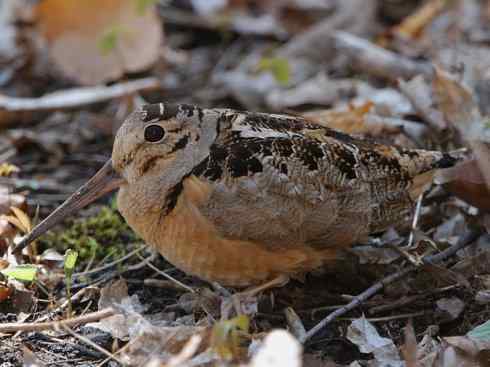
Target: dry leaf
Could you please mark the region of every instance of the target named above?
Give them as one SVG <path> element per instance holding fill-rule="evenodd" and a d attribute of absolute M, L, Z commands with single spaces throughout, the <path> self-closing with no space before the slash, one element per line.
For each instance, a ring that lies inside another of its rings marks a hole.
<path fill-rule="evenodd" d="M 442 350 L 439 352 L 436 367 L 469 367 L 488 366 L 488 352 L 490 349 L 490 342 L 475 340 L 465 336 L 456 336 L 454 337 L 449 337 L 443 338 Z"/>
<path fill-rule="evenodd" d="M 482 133 L 480 125 L 482 118 L 477 104 L 471 90 L 465 86 L 454 76 L 445 71 L 440 68 L 435 68 L 435 75 L 432 86 L 435 99 L 437 101 L 439 109 L 443 112 L 445 119 L 458 129 L 467 140 L 478 140 L 484 137 Z"/>
<path fill-rule="evenodd" d="M 7 177 L 13 174 L 13 173 L 17 173 L 21 170 L 16 166 L 5 162 L 1 164 L 0 165 L 0 176 Z"/>
<path fill-rule="evenodd" d="M 403 39 L 410 39 L 417 38 L 428 24 L 434 20 L 441 12 L 447 4 L 447 1 L 443 0 L 430 0 L 425 3 L 411 15 L 404 19 L 402 23 L 401 23 L 393 29 L 393 34 Z"/>
<path fill-rule="evenodd" d="M 406 364 L 406 367 L 417 367 L 417 345 L 415 333 L 413 326 L 411 322 L 408 322 L 404 329 L 405 343 L 401 348 L 402 354 Z"/>
<path fill-rule="evenodd" d="M 263 344 L 257 353 L 252 359 L 248 367 L 300 367 L 302 358 L 301 359 L 302 348 L 300 344 L 290 333 L 285 330 L 274 330 L 265 337 Z"/>
<path fill-rule="evenodd" d="M 25 230 L 24 232 L 29 233 L 32 229 L 32 223 L 28 215 L 22 210 L 14 206 L 13 205 L 10 209 L 15 215 L 18 219 L 22 226 Z"/>
<path fill-rule="evenodd" d="M 157 60 L 163 36 L 161 22 L 157 16 L 155 8 L 151 4 L 143 9 L 139 9 L 139 2 L 132 0 L 42 0 L 38 6 L 36 12 L 38 21 L 37 25 L 49 46 L 49 54 L 53 61 L 66 76 L 83 84 L 94 84 L 116 79 L 126 72 L 135 72 L 143 70 L 150 66 Z"/>
<path fill-rule="evenodd" d="M 306 113 L 305 116 L 320 125 L 325 126 L 351 134 L 366 134 L 373 128 L 365 123 L 365 116 L 369 113 L 373 106 L 373 102 L 368 102 L 358 107 L 351 106 L 348 111 L 325 110 Z"/>
<path fill-rule="evenodd" d="M 5 214 L 9 212 L 11 207 L 25 208 L 26 203 L 26 199 L 23 195 L 10 193 L 6 187 L 0 186 L 0 214 Z"/>
<path fill-rule="evenodd" d="M 451 321 L 457 319 L 463 311 L 465 307 L 465 303 L 457 297 L 453 297 L 449 298 L 443 298 L 439 299 L 436 303 L 438 309 L 442 311 L 449 317 L 448 321 Z"/>
<path fill-rule="evenodd" d="M 10 296 L 12 292 L 12 291 L 8 286 L 0 284 L 0 303 L 8 299 Z"/>
<path fill-rule="evenodd" d="M 461 83 L 458 79 L 440 68 L 436 68 L 435 77 L 433 81 L 433 91 L 439 105 L 440 110 L 444 113 L 445 118 L 459 131 L 461 135 L 471 146 L 476 157 L 479 169 L 488 189 L 490 188 L 490 149 L 488 145 L 490 142 L 490 130 L 488 127 L 488 122 L 481 114 L 472 91 Z"/>
<path fill-rule="evenodd" d="M 473 159 L 462 162 L 455 166 L 450 168 L 438 171 L 435 177 L 435 182 L 439 184 L 443 184 L 446 189 L 471 205 L 480 209 L 486 212 L 490 212 L 490 191 L 481 172 L 479 165 L 475 159 Z"/>
<path fill-rule="evenodd" d="M 374 326 L 363 317 L 353 321 L 348 328 L 346 337 L 353 343 L 358 346 L 361 353 L 372 353 L 377 363 L 372 366 L 388 366 L 386 365 L 401 367 L 403 363 L 400 358 L 398 351 L 393 341 L 388 338 L 381 337 Z"/>

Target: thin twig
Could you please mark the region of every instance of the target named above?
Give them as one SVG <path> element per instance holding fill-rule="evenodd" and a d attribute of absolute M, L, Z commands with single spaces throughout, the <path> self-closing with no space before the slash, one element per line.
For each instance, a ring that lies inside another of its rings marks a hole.
<path fill-rule="evenodd" d="M 385 277 L 374 284 L 356 297 L 349 303 L 343 307 L 333 312 L 308 331 L 301 342 L 304 343 L 322 329 L 334 320 L 357 307 L 389 284 L 420 268 L 419 266 L 411 265 L 406 268 Z M 437 254 L 424 257 L 421 261 L 425 264 L 430 264 L 437 263 L 453 255 L 458 251 L 474 242 L 481 234 L 481 230 L 474 230 L 466 233 L 460 238 L 457 244 Z"/>
<path fill-rule="evenodd" d="M 413 244 L 414 239 L 415 235 L 415 232 L 417 228 L 421 210 L 422 205 L 423 193 L 421 193 L 418 197 L 413 219 L 411 230 L 408 241 L 407 249 L 410 249 Z"/>
<path fill-rule="evenodd" d="M 122 353 L 129 349 L 131 347 L 132 347 L 135 342 L 138 341 L 138 338 L 135 338 L 131 340 L 125 345 L 116 351 L 115 350 L 114 355 L 117 355 Z M 97 365 L 96 367 L 101 367 L 103 366 L 112 359 L 112 356 L 107 358 Z"/>
<path fill-rule="evenodd" d="M 149 278 L 151 279 L 144 279 L 143 283 L 145 286 L 161 288 L 165 289 L 169 289 L 179 291 L 187 290 L 187 288 L 183 288 L 178 284 L 174 282 L 169 280 L 155 279 Z"/>
<path fill-rule="evenodd" d="M 55 309 L 51 311 L 47 314 L 41 317 L 37 320 L 37 323 L 47 321 L 51 316 L 61 312 L 68 307 L 69 301 L 67 298 L 64 302 Z M 82 289 L 73 295 L 71 297 L 71 302 L 74 302 L 79 300 L 88 293 L 91 292 L 99 292 L 99 288 L 91 287 L 89 286 Z"/>
<path fill-rule="evenodd" d="M 88 345 L 94 349 L 105 355 L 110 358 L 119 363 L 123 366 L 124 364 L 121 360 L 111 353 L 105 349 L 101 347 L 89 339 L 77 333 L 65 324 L 60 324 L 57 325 L 63 330 L 67 332 L 82 342 Z"/>
<path fill-rule="evenodd" d="M 134 250 L 120 258 L 97 268 L 93 268 L 93 269 L 73 274 L 73 278 L 75 278 L 92 274 L 103 271 L 116 265 L 128 259 L 137 253 L 141 251 L 147 247 L 147 245 L 143 245 Z"/>
<path fill-rule="evenodd" d="M 351 65 L 359 70 L 366 72 L 372 75 L 380 76 L 395 81 L 399 78 L 404 79 L 408 79 L 421 74 L 430 78 L 433 73 L 431 63 L 416 61 L 385 49 L 369 41 L 346 32 L 338 31 L 332 34 L 337 51 L 348 57 Z"/>
<path fill-rule="evenodd" d="M 152 251 L 151 255 L 144 259 L 140 262 L 136 264 L 127 266 L 124 270 L 120 271 L 116 270 L 102 276 L 94 280 L 89 282 L 79 283 L 72 286 L 72 289 L 76 288 L 77 289 L 89 286 L 94 286 L 99 285 L 108 281 L 119 275 L 124 274 L 129 272 L 133 272 L 147 266 L 148 263 L 156 258 L 158 254 L 156 251 Z"/>
<path fill-rule="evenodd" d="M 400 319 L 412 318 L 422 316 L 426 314 L 426 312 L 424 311 L 417 311 L 419 312 L 408 313 L 390 316 L 371 318 L 366 318 L 367 321 L 372 322 L 383 322 L 395 320 Z M 348 320 L 350 321 L 355 319 L 353 318 L 340 318 L 337 320 Z"/>
<path fill-rule="evenodd" d="M 77 325 L 84 324 L 97 321 L 111 316 L 116 313 L 113 308 L 109 307 L 110 308 L 105 308 L 99 311 L 90 313 L 82 316 L 71 318 L 59 321 L 44 322 L 26 323 L 4 323 L 0 324 L 0 333 L 9 333 L 21 331 L 41 331 L 51 329 L 55 329 L 61 325 L 65 325 L 69 327 Z"/>
<path fill-rule="evenodd" d="M 452 285 L 445 287 L 436 289 L 432 291 L 422 293 L 410 296 L 406 296 L 386 304 L 375 306 L 369 309 L 368 314 L 374 314 L 378 313 L 391 311 L 401 307 L 406 306 L 420 299 L 426 299 L 429 295 L 433 295 L 433 294 L 445 292 L 455 288 L 459 285 Z"/>
<path fill-rule="evenodd" d="M 146 265 L 159 274 L 165 277 L 169 280 L 172 281 L 179 286 L 184 289 L 188 291 L 188 292 L 195 293 L 195 290 L 189 286 L 183 283 L 169 275 L 159 269 L 149 262 L 148 261 Z"/>
<path fill-rule="evenodd" d="M 156 78 L 150 77 L 115 84 L 110 86 L 101 86 L 74 88 L 62 90 L 39 97 L 35 98 L 27 98 L 11 97 L 0 94 L 0 111 L 5 115 L 6 121 L 12 123 L 18 120 L 18 113 L 26 113 L 47 112 L 77 108 L 133 94 L 140 91 L 159 89 L 162 83 Z"/>

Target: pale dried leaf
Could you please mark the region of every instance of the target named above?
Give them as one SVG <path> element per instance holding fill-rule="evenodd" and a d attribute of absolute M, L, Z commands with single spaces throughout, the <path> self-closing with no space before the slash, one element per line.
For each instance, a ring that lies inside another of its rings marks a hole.
<path fill-rule="evenodd" d="M 415 333 L 413 326 L 411 322 L 409 322 L 404 329 L 405 343 L 401 348 L 402 354 L 406 364 L 406 367 L 417 367 L 417 345 Z"/>
<path fill-rule="evenodd" d="M 32 223 L 28 215 L 22 210 L 14 206 L 13 205 L 10 209 L 15 215 L 19 220 L 25 230 L 26 234 L 32 230 Z"/>
<path fill-rule="evenodd" d="M 302 365 L 301 358 L 302 348 L 299 342 L 288 332 L 284 330 L 274 330 L 266 336 L 261 347 L 251 361 L 248 367 L 299 367 Z"/>
<path fill-rule="evenodd" d="M 23 366 L 26 367 L 42 367 L 46 366 L 45 364 L 41 362 L 31 350 L 25 346 L 22 347 L 23 355 Z"/>
<path fill-rule="evenodd" d="M 462 162 L 453 167 L 438 171 L 435 176 L 435 182 L 439 184 L 443 184 L 446 189 L 471 205 L 480 209 L 486 212 L 490 212 L 490 190 L 486 183 L 485 178 L 482 174 L 481 169 L 478 163 L 475 159 L 471 159 Z"/>
<path fill-rule="evenodd" d="M 289 307 L 287 307 L 284 311 L 289 328 L 294 336 L 299 340 L 305 340 L 306 332 L 306 330 L 300 318 L 294 310 L 293 308 Z"/>
<path fill-rule="evenodd" d="M 472 91 L 461 82 L 453 75 L 437 67 L 435 77 L 432 84 L 434 97 L 438 103 L 439 109 L 443 112 L 446 119 L 457 129 L 458 129 L 467 140 L 482 140 L 485 136 L 485 130 L 482 121 L 482 117 Z M 490 143 L 490 132 L 488 132 L 488 140 Z"/>
<path fill-rule="evenodd" d="M 463 311 L 465 307 L 465 303 L 460 299 L 456 297 L 452 297 L 450 298 L 442 298 L 437 301 L 436 304 L 438 308 L 443 311 L 449 316 L 449 320 L 454 320 L 458 318 Z"/>
<path fill-rule="evenodd" d="M 37 6 L 38 26 L 48 43 L 50 56 L 54 62 L 66 76 L 83 84 L 95 84 L 116 79 L 126 72 L 135 72 L 143 70 L 150 66 L 157 60 L 163 36 L 161 24 L 154 7 L 150 6 L 143 12 L 138 11 L 137 4 L 134 0 L 85 0 L 81 2 L 76 0 L 44 0 Z"/>
<path fill-rule="evenodd" d="M 353 321 L 349 326 L 347 332 L 347 338 L 358 347 L 361 353 L 373 353 L 376 362 L 375 366 L 403 366 L 403 362 L 400 358 L 398 351 L 393 341 L 387 338 L 381 337 L 373 325 L 363 317 Z"/>
<path fill-rule="evenodd" d="M 447 1 L 443 0 L 430 0 L 425 3 L 412 14 L 408 17 L 404 19 L 402 23 L 397 26 L 392 30 L 394 34 L 404 39 L 412 39 L 418 37 L 425 27 L 437 17 L 447 4 Z"/>

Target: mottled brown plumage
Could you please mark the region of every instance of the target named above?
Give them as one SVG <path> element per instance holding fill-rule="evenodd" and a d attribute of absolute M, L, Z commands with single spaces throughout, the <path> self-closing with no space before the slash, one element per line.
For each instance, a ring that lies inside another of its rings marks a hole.
<path fill-rule="evenodd" d="M 364 239 L 371 233 L 381 231 L 407 218 L 411 212 L 413 202 L 430 180 L 434 169 L 451 166 L 456 160 L 450 154 L 421 150 L 407 150 L 358 139 L 316 124 L 300 117 L 246 112 L 224 109 L 206 109 L 185 105 L 153 104 L 133 113 L 120 128 L 115 140 L 111 165 L 122 178 L 118 199 L 119 209 L 131 227 L 173 264 L 187 272 L 208 280 L 239 286 L 259 283 L 280 275 L 292 275 L 312 270 L 335 258 L 338 250 Z"/>

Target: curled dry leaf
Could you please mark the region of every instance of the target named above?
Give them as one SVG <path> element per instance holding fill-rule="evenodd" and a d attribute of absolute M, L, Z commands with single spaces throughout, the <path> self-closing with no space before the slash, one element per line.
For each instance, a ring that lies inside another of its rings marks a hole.
<path fill-rule="evenodd" d="M 161 24 L 157 16 L 154 6 L 150 4 L 142 9 L 137 1 L 131 0 L 42 0 L 37 7 L 37 25 L 48 44 L 50 57 L 58 67 L 66 76 L 83 84 L 94 84 L 116 79 L 126 72 L 135 72 L 143 70 L 150 66 L 157 60 L 163 35 Z"/>
<path fill-rule="evenodd" d="M 439 299 L 436 303 L 438 309 L 445 313 L 445 317 L 447 321 L 451 321 L 457 319 L 463 311 L 465 307 L 464 302 L 460 299 L 456 297 L 452 297 L 450 298 L 443 298 Z"/>
<path fill-rule="evenodd" d="M 490 190 L 483 176 L 477 161 L 474 159 L 462 162 L 455 166 L 447 169 L 441 170 L 436 173 L 435 181 L 439 184 L 443 184 L 445 188 L 457 196 L 471 205 L 480 209 L 486 212 L 490 212 Z"/>
<path fill-rule="evenodd" d="M 26 208 L 26 199 L 23 195 L 10 193 L 8 188 L 0 185 L 0 254 L 4 251 L 8 244 L 8 241 L 12 239 L 17 233 L 17 226 L 9 219 L 13 218 L 22 228 L 22 223 L 12 211 L 12 208 L 17 211 L 26 214 L 21 210 Z"/>
<path fill-rule="evenodd" d="M 398 351 L 393 341 L 388 338 L 381 337 L 376 329 L 369 321 L 363 317 L 353 321 L 349 326 L 347 332 L 347 338 L 358 347 L 361 353 L 373 353 L 376 362 L 372 366 L 397 366 L 401 367 L 403 363 L 400 358 Z"/>
<path fill-rule="evenodd" d="M 422 32 L 426 26 L 436 18 L 447 5 L 447 1 L 443 0 L 430 0 L 425 3 L 412 14 L 403 20 L 404 21 L 394 28 L 392 32 L 397 36 L 403 39 L 410 39 L 417 38 Z"/>
<path fill-rule="evenodd" d="M 11 288 L 6 285 L 2 284 L 0 284 L 0 303 L 6 300 L 11 296 L 12 292 Z"/>
<path fill-rule="evenodd" d="M 401 351 L 407 367 L 417 367 L 417 345 L 415 332 L 413 326 L 410 321 L 404 328 L 404 333 L 405 341 L 401 348 Z"/>
<path fill-rule="evenodd" d="M 437 67 L 433 83 L 433 91 L 440 109 L 446 118 L 460 134 L 463 139 L 472 147 L 476 159 L 465 162 L 445 172 L 440 173 L 439 181 L 443 181 L 448 189 L 472 205 L 486 211 L 490 209 L 490 134 L 487 121 L 481 114 L 472 90 L 461 83 L 456 77 Z"/>
<path fill-rule="evenodd" d="M 329 110 L 316 111 L 305 114 L 306 117 L 319 124 L 351 134 L 367 134 L 373 127 L 367 124 L 366 125 L 365 116 L 369 113 L 373 106 L 373 102 L 368 102 L 358 107 L 351 106 L 347 111 Z"/>

